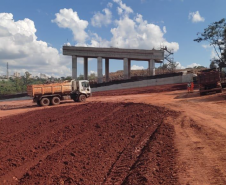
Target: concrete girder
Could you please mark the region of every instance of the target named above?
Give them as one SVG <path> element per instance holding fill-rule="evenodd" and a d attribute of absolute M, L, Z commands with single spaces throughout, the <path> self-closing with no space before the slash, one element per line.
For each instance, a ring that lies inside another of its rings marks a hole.
<path fill-rule="evenodd" d="M 137 60 L 148 61 L 152 59 L 158 61 L 164 60 L 164 51 L 162 50 L 150 50 L 132 49 L 112 48 L 103 48 L 87 47 L 67 46 L 63 46 L 63 55 L 75 55 L 79 57 L 84 57 L 95 58 L 100 57 L 105 58 L 116 59 L 120 59 L 129 58 L 132 60 Z"/>

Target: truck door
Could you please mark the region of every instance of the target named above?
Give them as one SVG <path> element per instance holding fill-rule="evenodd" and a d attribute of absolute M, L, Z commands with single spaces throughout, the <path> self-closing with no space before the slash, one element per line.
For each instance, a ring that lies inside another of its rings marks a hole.
<path fill-rule="evenodd" d="M 81 81 L 80 92 L 86 94 L 90 94 L 91 92 L 90 86 L 88 81 Z"/>

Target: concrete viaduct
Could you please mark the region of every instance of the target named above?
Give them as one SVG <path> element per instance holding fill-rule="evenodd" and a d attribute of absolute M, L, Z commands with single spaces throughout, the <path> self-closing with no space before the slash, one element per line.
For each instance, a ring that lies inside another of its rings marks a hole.
<path fill-rule="evenodd" d="M 97 82 L 102 84 L 103 80 L 103 70 L 102 59 L 105 59 L 105 75 L 107 83 L 109 80 L 109 59 L 122 59 L 124 63 L 124 79 L 129 79 L 130 77 L 131 64 L 131 60 L 142 61 L 148 61 L 149 76 L 150 75 L 151 76 L 155 75 L 155 63 L 161 63 L 164 58 L 164 51 L 160 50 L 150 50 L 132 49 L 110 48 L 105 48 L 87 47 L 67 46 L 63 46 L 63 55 L 68 55 L 72 56 L 72 79 L 77 79 L 77 57 L 83 57 L 84 59 L 84 79 L 88 79 L 88 58 L 97 58 Z"/>

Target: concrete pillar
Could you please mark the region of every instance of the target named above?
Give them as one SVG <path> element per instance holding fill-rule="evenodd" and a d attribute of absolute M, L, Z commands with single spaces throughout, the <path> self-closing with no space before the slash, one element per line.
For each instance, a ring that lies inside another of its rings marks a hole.
<path fill-rule="evenodd" d="M 148 64 L 149 76 L 155 76 L 155 62 L 152 58 L 149 62 L 148 60 Z"/>
<path fill-rule="evenodd" d="M 128 62 L 128 77 L 130 80 L 131 76 L 131 59 L 129 59 Z"/>
<path fill-rule="evenodd" d="M 84 79 L 87 80 L 88 80 L 88 57 L 84 57 Z"/>
<path fill-rule="evenodd" d="M 77 79 L 77 56 L 72 56 L 72 79 L 78 80 Z"/>
<path fill-rule="evenodd" d="M 109 58 L 105 58 L 105 74 L 106 82 L 109 82 Z"/>
<path fill-rule="evenodd" d="M 102 83 L 103 81 L 103 77 L 102 62 L 102 57 L 98 57 L 97 60 L 97 83 Z"/>
<path fill-rule="evenodd" d="M 124 66 L 123 64 L 124 68 L 124 79 L 129 79 L 129 70 L 130 72 L 129 67 L 129 62 L 128 58 L 124 58 L 123 60 L 124 62 Z"/>

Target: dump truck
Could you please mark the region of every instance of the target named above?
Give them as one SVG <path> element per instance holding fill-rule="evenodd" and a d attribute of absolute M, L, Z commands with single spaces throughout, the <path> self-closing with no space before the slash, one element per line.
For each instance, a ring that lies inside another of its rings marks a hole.
<path fill-rule="evenodd" d="M 207 93 L 212 92 L 221 93 L 222 91 L 221 81 L 220 76 L 220 72 L 216 70 L 210 69 L 209 70 L 205 70 L 198 72 L 197 77 L 198 82 L 199 86 L 200 95 L 203 95 Z"/>
<path fill-rule="evenodd" d="M 220 73 L 221 83 L 222 88 L 226 88 L 226 66 L 224 67 L 223 67 Z"/>
<path fill-rule="evenodd" d="M 33 97 L 33 101 L 37 103 L 37 105 L 41 106 L 56 105 L 60 104 L 61 100 L 67 100 L 71 99 L 75 101 L 76 102 L 84 102 L 87 98 L 91 96 L 91 89 L 89 83 L 89 81 L 85 80 L 80 80 L 78 81 L 74 80 L 69 81 L 71 82 L 66 81 L 61 83 L 37 84 L 27 86 L 27 92 L 29 96 Z"/>

